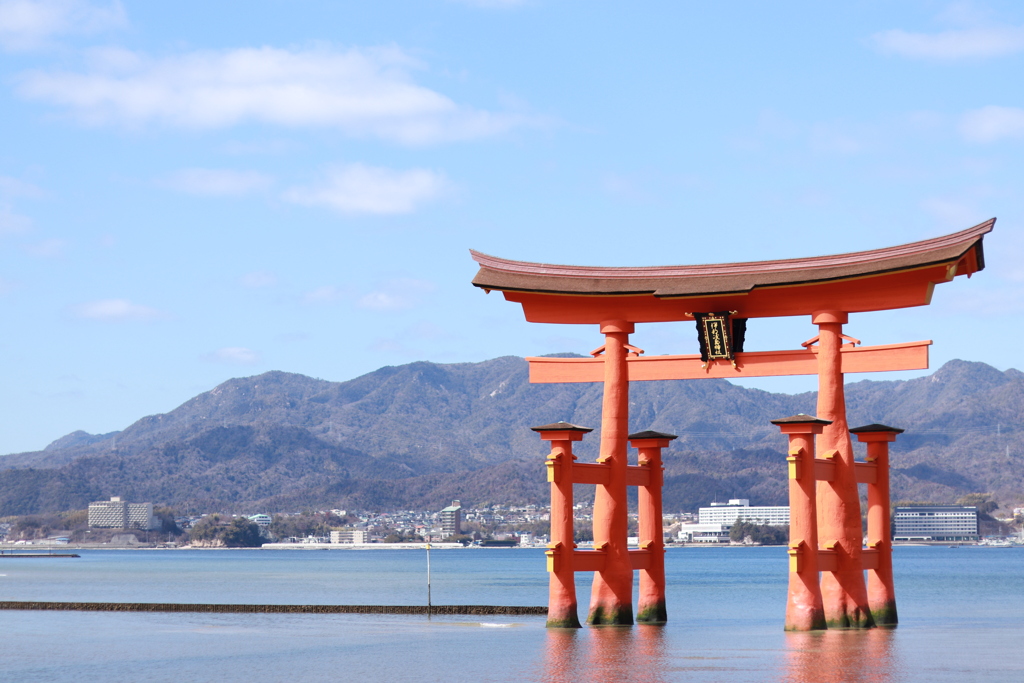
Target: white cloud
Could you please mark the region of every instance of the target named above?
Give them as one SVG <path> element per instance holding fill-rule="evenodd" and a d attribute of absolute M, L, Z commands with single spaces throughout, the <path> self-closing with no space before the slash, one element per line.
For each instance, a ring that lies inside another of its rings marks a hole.
<path fill-rule="evenodd" d="M 124 28 L 127 24 L 127 19 L 120 1 L 101 6 L 91 4 L 83 0 L 0 0 L 0 46 L 9 51 L 22 51 L 36 49 L 47 46 L 53 37 L 62 35 L 95 33 L 110 29 Z"/>
<path fill-rule="evenodd" d="M 208 196 L 238 196 L 269 188 L 273 181 L 269 176 L 255 171 L 239 171 L 223 169 L 212 169 L 192 168 L 178 171 L 158 182 L 162 185 L 185 193 Z"/>
<path fill-rule="evenodd" d="M 7 176 L 0 176 L 0 235 L 24 233 L 30 231 L 33 226 L 32 218 L 16 213 L 11 200 L 18 197 L 39 198 L 43 196 L 42 190 L 35 185 Z"/>
<path fill-rule="evenodd" d="M 126 299 L 104 299 L 84 303 L 74 306 L 71 310 L 76 317 L 89 320 L 108 322 L 137 321 L 153 320 L 168 317 L 162 311 L 146 306 L 133 303 Z"/>
<path fill-rule="evenodd" d="M 431 355 L 429 347 L 436 347 L 438 342 L 450 342 L 458 338 L 442 328 L 428 321 L 421 321 L 400 331 L 392 337 L 376 337 L 366 349 L 370 351 L 416 358 L 423 358 Z"/>
<path fill-rule="evenodd" d="M 9 176 L 0 176 L 0 197 L 9 198 L 18 197 L 39 198 L 43 196 L 43 191 L 37 186 Z"/>
<path fill-rule="evenodd" d="M 25 248 L 30 254 L 44 258 L 55 258 L 63 256 L 68 246 L 68 241 L 57 238 L 49 238 L 38 242 L 26 245 Z"/>
<path fill-rule="evenodd" d="M 964 202 L 947 198 L 933 197 L 925 200 L 920 204 L 923 209 L 948 228 L 962 229 L 978 223 L 984 220 L 976 209 Z"/>
<path fill-rule="evenodd" d="M 962 59 L 995 57 L 1010 54 L 1024 50 L 1024 26 L 987 26 L 952 30 L 936 33 L 915 33 L 897 29 L 880 32 L 873 35 L 871 40 L 880 51 L 912 58 L 950 61 Z"/>
<path fill-rule="evenodd" d="M 381 311 L 394 310 L 398 310 L 408 308 L 411 304 L 410 300 L 400 294 L 396 294 L 380 291 L 374 291 L 363 296 L 357 301 L 357 306 L 364 309 Z"/>
<path fill-rule="evenodd" d="M 1005 138 L 1019 138 L 1024 137 L 1024 109 L 998 106 L 988 106 L 966 113 L 961 122 L 961 132 L 970 141 L 986 143 Z"/>
<path fill-rule="evenodd" d="M 86 123 L 139 125 L 151 123 L 190 128 L 220 128 L 248 121 L 292 127 L 316 126 L 338 128 L 353 136 L 373 136 L 412 145 L 492 135 L 531 121 L 522 114 L 486 112 L 457 104 L 438 92 L 414 83 L 409 72 L 420 65 L 398 48 L 351 49 L 344 51 L 323 48 L 299 51 L 265 47 L 215 51 L 198 51 L 162 59 L 122 50 L 94 51 L 91 69 L 83 73 L 35 70 L 21 75 L 17 91 L 23 97 L 62 106 Z"/>
<path fill-rule="evenodd" d="M 605 173 L 600 182 L 603 191 L 620 199 L 640 203 L 650 202 L 654 197 L 646 187 L 646 183 L 625 175 L 616 173 Z"/>
<path fill-rule="evenodd" d="M 248 288 L 263 288 L 273 286 L 278 283 L 278 278 L 275 273 L 268 271 L 255 271 L 244 275 L 238 280 L 242 285 Z"/>
<path fill-rule="evenodd" d="M 810 137 L 810 145 L 813 150 L 826 153 L 837 153 L 845 155 L 856 154 L 863 150 L 864 144 L 860 138 L 844 130 L 839 125 L 821 123 L 813 126 Z"/>
<path fill-rule="evenodd" d="M 303 294 L 302 299 L 303 303 L 310 304 L 329 304 L 339 302 L 352 296 L 351 290 L 331 285 L 316 288 Z"/>
<path fill-rule="evenodd" d="M 238 365 L 253 365 L 258 363 L 261 359 L 261 355 L 257 352 L 245 347 L 225 347 L 204 355 L 201 359 L 213 362 Z"/>
<path fill-rule="evenodd" d="M 345 214 L 403 214 L 413 212 L 420 204 L 435 199 L 450 189 L 450 184 L 442 173 L 424 169 L 414 169 L 402 171 L 359 164 L 349 164 L 330 167 L 321 183 L 308 187 L 296 187 L 287 191 L 284 196 L 287 201 L 308 206 L 325 206 Z"/>
<path fill-rule="evenodd" d="M 417 304 L 423 295 L 435 289 L 433 283 L 426 281 L 409 278 L 398 278 L 383 283 L 379 288 L 364 295 L 357 300 L 356 306 L 363 309 L 378 311 L 391 311 L 408 309 Z"/>
<path fill-rule="evenodd" d="M 0 235 L 16 234 L 28 232 L 32 228 L 33 223 L 30 217 L 15 213 L 11 205 L 6 202 L 0 201 Z"/>

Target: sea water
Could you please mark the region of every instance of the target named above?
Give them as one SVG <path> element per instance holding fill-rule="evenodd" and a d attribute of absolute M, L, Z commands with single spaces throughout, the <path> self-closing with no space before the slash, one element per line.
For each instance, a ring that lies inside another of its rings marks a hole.
<path fill-rule="evenodd" d="M 898 628 L 799 634 L 783 632 L 788 559 L 783 548 L 669 548 L 666 558 L 669 624 L 656 626 L 545 629 L 543 617 L 450 617 L 350 615 L 42 612 L 0 611 L 0 681 L 205 681 L 258 683 L 282 681 L 790 681 L 796 683 L 839 681 L 903 682 L 1024 681 L 1024 548 L 896 547 L 894 560 L 900 623 Z M 80 558 L 0 559 L 0 600 L 316 604 L 426 604 L 426 556 L 423 550 L 84 550 Z M 542 549 L 464 549 L 431 552 L 431 591 L 433 604 L 544 605 L 548 591 Z M 585 616 L 591 574 L 578 574 L 581 616 Z"/>

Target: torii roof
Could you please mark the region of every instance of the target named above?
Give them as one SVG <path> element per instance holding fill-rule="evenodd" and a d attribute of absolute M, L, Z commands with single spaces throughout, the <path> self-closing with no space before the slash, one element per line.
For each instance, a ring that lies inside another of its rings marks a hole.
<path fill-rule="evenodd" d="M 609 267 L 554 265 L 502 259 L 471 250 L 471 255 L 481 266 L 472 284 L 486 290 L 501 290 L 508 300 L 522 303 L 528 320 L 535 322 L 570 323 L 596 323 L 616 319 L 632 322 L 660 322 L 686 319 L 686 313 L 736 309 L 738 317 L 763 317 L 810 314 L 822 310 L 853 312 L 890 309 L 929 304 L 934 284 L 951 280 L 957 275 L 970 275 L 985 268 L 981 241 L 996 223 L 994 218 L 966 230 L 919 242 L 862 252 L 784 260 L 687 266 Z"/>

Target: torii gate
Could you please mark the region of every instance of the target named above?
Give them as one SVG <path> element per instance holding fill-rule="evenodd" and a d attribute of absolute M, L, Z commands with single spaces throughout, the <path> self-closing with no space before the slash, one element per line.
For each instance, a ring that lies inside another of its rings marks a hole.
<path fill-rule="evenodd" d="M 710 265 L 612 268 L 556 265 L 506 260 L 470 251 L 480 268 L 472 283 L 488 292 L 501 290 L 506 300 L 521 304 L 529 322 L 598 325 L 605 343 L 588 358 L 529 358 L 531 383 L 604 382 L 600 453 L 596 465 L 573 464 L 571 443 L 590 430 L 561 422 L 536 428 L 554 446 L 548 464 L 552 489 L 552 544 L 548 566 L 551 576 L 548 623 L 552 626 L 578 626 L 573 571 L 595 571 L 588 622 L 592 624 L 633 624 L 632 571 L 640 568 L 649 585 L 641 588 L 640 620 L 665 621 L 663 540 L 660 525 L 661 450 L 673 436 L 654 432 L 628 435 L 628 386 L 630 381 L 750 377 L 818 374 L 817 416 L 797 416 L 776 422 L 791 439 L 791 512 L 811 517 L 791 521 L 790 602 L 804 610 L 785 626 L 802 630 L 833 626 L 863 628 L 895 621 L 895 601 L 891 586 L 891 555 L 865 563 L 856 470 L 846 417 L 843 377 L 846 373 L 928 369 L 928 341 L 865 347 L 842 333 L 850 313 L 929 305 L 934 285 L 984 269 L 982 237 L 993 229 L 995 218 L 960 232 L 924 241 L 877 250 L 799 259 Z M 742 347 L 747 318 L 809 315 L 820 333 L 797 350 L 746 352 Z M 697 319 L 702 343 L 702 355 L 645 356 L 628 342 L 637 323 L 673 322 Z M 593 552 L 572 549 L 571 483 L 595 483 Z M 626 490 L 630 484 L 658 492 L 642 530 L 641 553 L 627 551 Z M 872 610 L 862 570 L 889 566 L 888 589 L 879 589 L 880 601 Z M 875 460 L 899 430 L 873 424 L 861 436 L 872 443 Z M 641 449 L 641 467 L 627 467 L 628 440 Z M 797 451 L 818 456 L 801 469 Z M 808 588 L 811 567 L 822 572 L 821 581 Z M 892 552 L 887 542 L 872 549 L 875 554 Z M 556 529 L 556 497 L 563 507 Z M 568 520 L 564 519 L 565 490 L 569 495 Z M 816 594 L 821 608 L 804 602 Z M 656 511 L 659 529 L 652 529 L 651 518 Z M 829 472 L 818 477 L 818 463 Z M 888 499 L 887 470 L 883 489 Z"/>

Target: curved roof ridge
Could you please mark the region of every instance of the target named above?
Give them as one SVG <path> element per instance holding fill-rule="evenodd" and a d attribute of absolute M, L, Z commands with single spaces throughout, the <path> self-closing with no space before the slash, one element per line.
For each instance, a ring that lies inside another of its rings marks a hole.
<path fill-rule="evenodd" d="M 483 267 L 495 271 L 511 273 L 547 276 L 578 277 L 609 279 L 620 278 L 650 278 L 734 275 L 755 272 L 772 272 L 848 266 L 920 254 L 972 241 L 991 231 L 996 219 L 993 218 L 962 231 L 921 241 L 873 250 L 840 254 L 780 260 L 711 264 L 668 266 L 621 267 L 580 266 L 551 264 L 510 260 L 485 254 L 471 249 L 471 257 Z"/>

